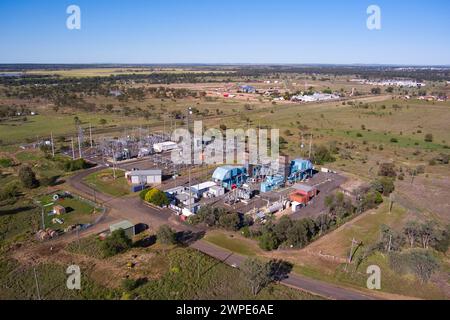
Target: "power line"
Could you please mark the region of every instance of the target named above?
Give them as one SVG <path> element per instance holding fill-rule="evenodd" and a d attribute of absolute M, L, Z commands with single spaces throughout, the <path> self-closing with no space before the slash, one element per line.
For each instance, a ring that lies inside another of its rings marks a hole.
<path fill-rule="evenodd" d="M 34 275 L 36 287 L 38 300 L 41 300 L 40 289 L 38 280 L 37 275 L 36 269 L 34 266 L 33 269 Z"/>

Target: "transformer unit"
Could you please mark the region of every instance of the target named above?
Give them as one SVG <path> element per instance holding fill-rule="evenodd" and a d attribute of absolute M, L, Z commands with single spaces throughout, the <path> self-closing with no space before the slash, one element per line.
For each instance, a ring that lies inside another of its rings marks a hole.
<path fill-rule="evenodd" d="M 242 186 L 246 182 L 247 178 L 246 168 L 241 166 L 223 166 L 216 169 L 212 177 L 213 181 L 224 188 L 228 190 L 232 190 Z"/>
<path fill-rule="evenodd" d="M 285 177 L 280 175 L 274 175 L 276 176 L 271 176 L 267 177 L 265 181 L 261 184 L 261 192 L 264 193 L 268 192 L 282 188 L 285 184 Z"/>
<path fill-rule="evenodd" d="M 312 177 L 313 173 L 313 165 L 310 160 L 300 159 L 296 159 L 291 162 L 290 168 L 290 172 L 289 176 L 287 180 L 291 183 L 297 183 L 295 182 L 301 181 L 310 177 Z"/>

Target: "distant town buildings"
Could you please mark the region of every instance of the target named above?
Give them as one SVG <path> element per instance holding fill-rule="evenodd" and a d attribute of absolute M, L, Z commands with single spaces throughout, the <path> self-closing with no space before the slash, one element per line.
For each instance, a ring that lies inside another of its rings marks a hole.
<path fill-rule="evenodd" d="M 355 82 L 357 82 L 363 84 L 373 85 L 378 86 L 387 86 L 402 87 L 417 88 L 424 87 L 427 85 L 424 83 L 419 82 L 412 80 L 384 80 L 374 81 L 363 79 L 353 79 L 350 81 Z"/>
<path fill-rule="evenodd" d="M 333 94 L 317 93 L 312 94 L 314 95 L 296 95 L 291 98 L 291 101 L 300 102 L 312 102 L 327 101 L 336 100 L 340 99 L 340 96 Z"/>
<path fill-rule="evenodd" d="M 244 85 L 245 86 L 240 86 L 240 92 L 247 93 L 252 93 L 250 94 L 256 93 L 256 88 L 252 86 Z"/>

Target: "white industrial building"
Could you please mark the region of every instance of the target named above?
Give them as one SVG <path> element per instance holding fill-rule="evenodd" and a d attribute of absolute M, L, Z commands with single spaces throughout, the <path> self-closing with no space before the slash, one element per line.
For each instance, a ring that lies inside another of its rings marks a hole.
<path fill-rule="evenodd" d="M 219 197 L 224 195 L 225 193 L 225 189 L 223 187 L 215 185 L 215 186 L 210 187 L 208 191 L 208 195 L 211 197 Z"/>
<path fill-rule="evenodd" d="M 208 192 L 211 187 L 217 186 L 217 184 L 215 182 L 209 181 L 207 182 L 206 182 L 191 186 L 191 191 L 194 196 L 198 198 L 200 198 L 207 192 Z"/>
<path fill-rule="evenodd" d="M 161 184 L 162 180 L 162 171 L 160 170 L 136 170 L 134 171 L 130 171 L 125 173 L 125 176 L 128 181 L 133 185 L 157 185 Z"/>
<path fill-rule="evenodd" d="M 168 141 L 169 142 L 165 142 L 154 144 L 153 146 L 153 150 L 157 153 L 161 153 L 171 151 L 178 148 L 178 144 L 174 142 Z"/>

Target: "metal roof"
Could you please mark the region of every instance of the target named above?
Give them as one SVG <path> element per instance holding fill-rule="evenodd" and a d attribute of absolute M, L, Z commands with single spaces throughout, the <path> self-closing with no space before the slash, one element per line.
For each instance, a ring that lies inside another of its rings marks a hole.
<path fill-rule="evenodd" d="M 213 174 L 213 179 L 216 180 L 222 181 L 226 180 L 231 179 L 231 172 L 235 169 L 239 169 L 243 170 L 246 168 L 239 166 L 233 166 L 229 165 L 227 166 L 223 166 L 216 169 Z"/>
<path fill-rule="evenodd" d="M 311 186 L 303 184 L 297 184 L 292 187 L 296 190 L 299 190 L 307 192 L 310 192 L 315 190 L 315 188 Z"/>
<path fill-rule="evenodd" d="M 134 170 L 136 171 L 131 171 L 127 173 L 127 175 L 132 176 L 149 176 L 162 175 L 162 170 Z"/>
<path fill-rule="evenodd" d="M 178 144 L 174 142 L 170 141 L 166 141 L 168 142 L 163 142 L 154 144 L 154 146 L 177 146 Z"/>
<path fill-rule="evenodd" d="M 216 183 L 211 181 L 208 181 L 203 183 L 191 186 L 191 189 L 197 191 L 206 190 L 204 189 L 209 189 L 211 187 L 216 186 Z"/>
<path fill-rule="evenodd" d="M 113 231 L 120 230 L 124 230 L 132 228 L 134 228 L 134 224 L 126 220 L 125 220 L 118 223 L 111 225 L 110 226 L 110 230 Z"/>

